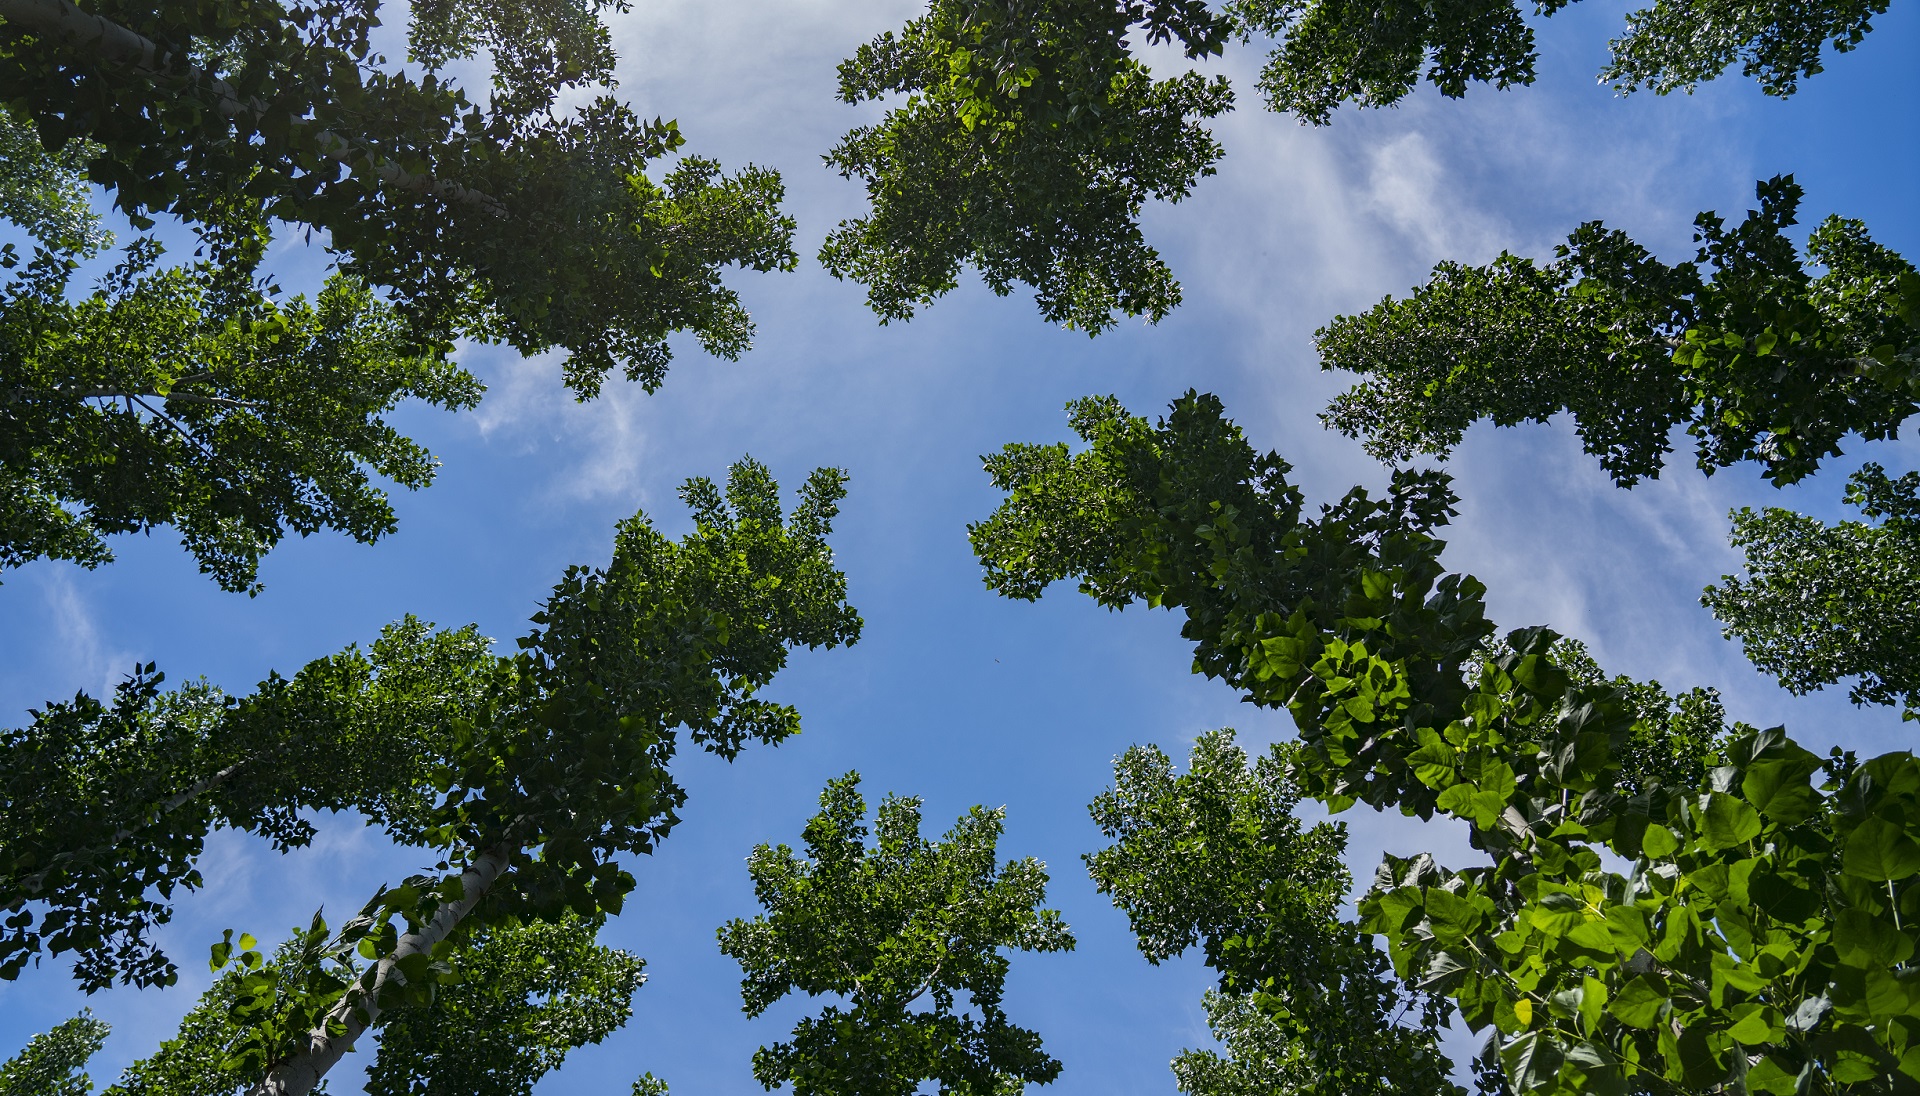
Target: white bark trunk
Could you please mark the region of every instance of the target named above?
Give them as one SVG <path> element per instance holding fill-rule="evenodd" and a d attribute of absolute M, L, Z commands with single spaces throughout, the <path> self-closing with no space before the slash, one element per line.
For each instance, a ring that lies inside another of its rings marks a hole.
<path fill-rule="evenodd" d="M 175 58 L 151 40 L 102 17 L 89 14 L 66 0 L 0 0 L 0 20 L 62 39 L 72 47 L 92 51 L 101 58 L 156 73 L 172 71 L 197 73 L 217 95 L 216 109 L 227 118 L 258 114 L 263 107 L 256 101 L 243 101 L 230 84 Z M 387 160 L 370 162 L 377 177 L 398 189 L 427 194 L 470 205 L 496 216 L 506 217 L 508 211 L 497 199 L 454 182 L 416 175 Z M 352 166 L 355 159 L 371 160 L 346 138 L 325 129 L 314 134 L 315 144 L 327 158 Z M 312 124 L 296 118 L 294 126 Z"/>
<path fill-rule="evenodd" d="M 395 979 L 405 982 L 397 967 L 398 961 L 411 955 L 428 954 L 455 929 L 491 888 L 507 866 L 513 847 L 501 844 L 484 852 L 470 864 L 461 877 L 463 892 L 460 901 L 443 904 L 421 931 L 401 936 L 393 953 L 378 963 L 372 990 L 357 1001 L 351 992 L 332 1011 L 328 1019 L 346 1027 L 340 1035 L 329 1035 L 326 1022 L 308 1034 L 306 1048 L 289 1060 L 275 1067 L 264 1080 L 249 1090 L 248 1096 L 306 1096 L 379 1017 L 378 999 L 383 988 Z"/>

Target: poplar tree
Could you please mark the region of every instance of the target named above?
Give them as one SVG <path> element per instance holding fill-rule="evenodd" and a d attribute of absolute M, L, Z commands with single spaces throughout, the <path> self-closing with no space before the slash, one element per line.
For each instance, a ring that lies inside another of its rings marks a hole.
<path fill-rule="evenodd" d="M 1158 321 L 1180 302 L 1180 286 L 1138 224 L 1147 201 L 1183 201 L 1224 154 L 1205 126 L 1235 103 L 1228 81 L 1189 72 L 1155 78 L 1139 57 L 1142 45 L 1178 44 L 1188 61 L 1203 60 L 1238 44 L 1273 43 L 1257 84 L 1268 108 L 1312 125 L 1328 125 L 1339 106 L 1384 107 L 1400 102 L 1423 81 L 1457 99 L 1478 82 L 1504 88 L 1533 83 L 1539 54 L 1527 15 L 1549 17 L 1572 0 L 1436 0 L 1419 4 L 1339 0 L 1230 0 L 1215 9 L 1198 0 L 931 0 L 920 16 L 862 46 L 840 69 L 840 98 L 849 104 L 888 101 L 882 121 L 853 129 L 825 156 L 830 167 L 866 186 L 869 210 L 838 225 L 819 252 L 830 272 L 868 287 L 868 303 L 883 322 L 905 318 L 955 287 L 963 269 L 972 267 L 998 295 L 1028 285 L 1044 319 L 1096 334 L 1112 326 L 1116 313 Z M 1688 91 L 1737 64 L 1770 95 L 1790 96 L 1832 56 L 1861 46 L 1888 0 L 1830 0 L 1794 5 L 1659 0 L 1629 16 L 1601 78 L 1620 90 Z"/>
<path fill-rule="evenodd" d="M 1489 1039 L 1477 1075 L 1491 1091 L 1547 1093 L 1898 1093 L 1920 1081 L 1920 1001 L 1911 962 L 1920 938 L 1920 764 L 1905 750 L 1862 761 L 1837 749 L 1823 760 L 1776 728 L 1701 734 L 1699 716 L 1653 718 L 1648 694 L 1584 669 L 1546 628 L 1519 629 L 1494 645 L 1480 582 L 1438 562 L 1454 499 L 1441 473 L 1398 471 L 1384 499 L 1356 489 L 1311 517 L 1280 456 L 1253 450 L 1214 398 L 1188 393 L 1158 424 L 1126 414 L 1113 400 L 1080 401 L 1071 421 L 1086 446 L 1010 445 L 987 464 L 1006 502 L 971 533 L 992 590 L 1030 600 L 1063 578 L 1112 608 L 1138 603 L 1182 613 L 1196 671 L 1221 680 L 1252 703 L 1289 712 L 1300 736 L 1288 770 L 1304 793 L 1336 813 L 1360 805 L 1464 823 L 1483 862 L 1455 869 L 1427 854 L 1385 858 L 1360 906 L 1360 927 L 1384 943 L 1396 975 L 1448 1000 L 1463 1022 Z M 1287 937 L 1281 913 L 1243 905 L 1252 927 L 1231 944 L 1253 957 Z M 1635 744 L 1659 744 L 1690 750 L 1684 764 L 1635 765 Z"/>
<path fill-rule="evenodd" d="M 37 712 L 35 727 L 11 736 L 5 866 L 10 978 L 37 952 L 79 951 L 82 982 L 171 980 L 172 968 L 146 938 L 176 888 L 203 884 L 193 865 L 206 833 L 218 824 L 256 830 L 284 847 L 312 836 L 311 809 L 356 809 L 398 843 L 431 851 L 439 871 L 380 887 L 353 916 L 330 924 L 321 914 L 271 957 L 248 934 L 213 945 L 214 969 L 237 968 L 207 1015 L 226 1036 L 183 1036 L 191 1066 L 259 1096 L 309 1093 L 366 1033 L 410 1009 L 443 1009 L 485 1028 L 489 990 L 458 990 L 461 948 L 484 942 L 496 979 L 537 978 L 538 926 L 598 922 L 618 913 L 635 883 L 622 858 L 650 852 L 678 821 L 686 796 L 670 769 L 682 738 L 730 760 L 753 742 L 776 744 L 800 730 L 797 711 L 759 695 L 793 648 L 851 644 L 861 629 L 826 541 L 845 479 L 830 469 L 812 474 L 789 515 L 766 468 L 743 459 L 722 486 L 690 479 L 681 493 L 694 515 L 693 531 L 673 542 L 638 514 L 619 525 L 609 565 L 568 570 L 512 655 L 494 652 L 470 630 L 434 634 L 416 621 L 401 625 L 365 656 L 353 649 L 235 702 L 197 686 L 163 695 L 148 667 L 108 706 L 84 697 Z M 592 976 L 609 987 L 632 983 L 633 970 Z M 508 1058 L 536 1047 L 509 1039 L 497 1051 Z M 430 1037 L 408 1027 L 399 1047 Z M 611 1031 L 605 1018 L 580 1030 Z"/>
<path fill-rule="evenodd" d="M 32 255 L 0 250 L 0 569 L 47 557 L 96 566 L 111 558 L 106 536 L 173 526 L 204 570 L 226 589 L 256 591 L 259 558 L 284 536 L 333 529 L 370 543 L 396 527 L 378 478 L 412 490 L 431 483 L 437 462 L 383 418 L 406 399 L 461 411 L 480 399 L 480 384 L 448 360 L 457 339 L 504 343 L 527 355 L 562 349 L 566 384 L 586 400 L 616 371 L 651 390 L 664 380 L 671 333 L 691 332 L 707 352 L 731 359 L 747 349 L 753 324 L 721 268 L 790 269 L 795 261 L 777 173 L 750 166 L 729 176 L 712 160 L 686 154 L 664 172 L 654 164 L 685 145 L 674 122 L 644 119 L 612 95 L 615 59 L 600 0 L 417 4 L 409 10 L 407 68 L 374 50 L 380 2 L 201 4 L 3 0 L 0 12 L 0 214 L 34 238 Z M 77 267 L 108 245 L 83 184 L 98 186 L 139 232 L 169 216 L 197 239 L 197 260 L 169 268 L 152 237 L 130 240 L 119 263 L 91 288 L 72 284 Z M 334 268 L 313 297 L 287 297 L 261 269 L 268 243 L 288 231 L 324 245 Z M 443 73 L 467 58 L 488 62 L 493 83 L 481 104 Z"/>
<path fill-rule="evenodd" d="M 870 845 L 859 775 L 853 772 L 829 783 L 820 796 L 821 811 L 805 825 L 805 857 L 785 845 L 756 847 L 747 862 L 764 915 L 732 920 L 718 930 L 721 950 L 741 963 L 743 1008 L 753 1018 L 792 992 L 845 999 L 795 1024 L 791 1040 L 758 1049 L 753 1057 L 753 1075 L 769 1092 L 790 1083 L 796 1096 L 909 1096 L 931 1081 L 943 1095 L 1014 1096 L 1028 1084 L 1054 1081 L 1062 1064 L 1045 1053 L 1039 1033 L 1011 1024 L 1002 1003 L 1010 961 L 1002 949 L 1044 952 L 1071 950 L 1074 940 L 1057 911 L 1043 908 L 1047 878 L 1045 866 L 1032 858 L 995 863 L 1005 812 L 974 806 L 938 841 L 921 836 L 920 799 L 888 795 L 877 810 Z"/>

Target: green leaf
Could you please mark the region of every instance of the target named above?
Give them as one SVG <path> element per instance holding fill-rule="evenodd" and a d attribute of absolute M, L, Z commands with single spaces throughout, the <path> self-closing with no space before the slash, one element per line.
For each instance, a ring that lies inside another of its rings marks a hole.
<path fill-rule="evenodd" d="M 1745 1083 L 1749 1092 L 1769 1094 L 1769 1096 L 1793 1096 L 1801 1091 L 1800 1084 L 1802 1076 L 1808 1074 L 1813 1068 L 1811 1063 L 1794 1070 L 1781 1062 L 1774 1054 L 1769 1054 L 1748 1070 Z"/>
<path fill-rule="evenodd" d="M 1815 767 L 1800 759 L 1766 759 L 1750 764 L 1742 781 L 1742 793 L 1764 815 L 1782 825 L 1792 826 L 1810 817 L 1818 811 L 1821 799 L 1808 780 Z"/>
<path fill-rule="evenodd" d="M 1591 976 L 1584 976 L 1582 984 L 1580 1011 L 1583 1031 L 1590 1037 L 1594 1036 L 1599 1032 L 1601 1020 L 1607 1004 L 1608 994 L 1606 983 Z"/>
<path fill-rule="evenodd" d="M 1732 796 L 1719 792 L 1709 792 L 1700 812 L 1702 841 L 1710 850 L 1717 851 L 1745 845 L 1761 832 L 1763 825 L 1758 813 L 1748 804 Z"/>
<path fill-rule="evenodd" d="M 1482 914 L 1470 900 L 1437 887 L 1429 887 L 1423 891 L 1423 902 L 1429 926 L 1436 938 L 1444 942 L 1457 942 L 1476 932 L 1483 922 Z"/>
<path fill-rule="evenodd" d="M 1920 845 L 1899 826 L 1884 819 L 1874 817 L 1862 822 L 1847 837 L 1841 868 L 1848 874 L 1878 882 L 1901 880 L 1920 871 Z"/>
<path fill-rule="evenodd" d="M 1890 924 L 1858 908 L 1848 908 L 1840 910 L 1833 927 L 1832 942 L 1840 963 L 1863 970 L 1887 969 L 1903 963 L 1913 955 L 1915 948 L 1913 939 Z"/>
<path fill-rule="evenodd" d="M 1500 1055 L 1512 1088 L 1522 1092 L 1545 1087 L 1555 1082 L 1565 1061 L 1565 1055 L 1555 1041 L 1544 1032 L 1530 1031 L 1508 1042 L 1501 1048 Z"/>
<path fill-rule="evenodd" d="M 1607 1011 L 1628 1026 L 1645 1030 L 1654 1028 L 1668 1002 L 1668 996 L 1664 987 L 1651 975 L 1641 973 L 1626 983 L 1607 1005 Z"/>
<path fill-rule="evenodd" d="M 1647 858 L 1657 860 L 1671 857 L 1680 847 L 1678 840 L 1671 830 L 1664 826 L 1656 823 L 1648 826 L 1643 837 L 1642 849 Z"/>
<path fill-rule="evenodd" d="M 1781 1042 L 1785 1036 L 1785 1019 L 1778 1008 L 1765 1003 L 1748 1003 L 1734 1006 L 1729 1015 L 1733 1022 L 1728 1033 L 1735 1039 L 1748 1046 L 1772 1044 Z"/>

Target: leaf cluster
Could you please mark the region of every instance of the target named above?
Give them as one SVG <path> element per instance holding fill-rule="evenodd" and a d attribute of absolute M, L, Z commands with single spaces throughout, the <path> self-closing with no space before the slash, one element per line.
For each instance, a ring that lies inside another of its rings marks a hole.
<path fill-rule="evenodd" d="M 431 483 L 438 462 L 387 423 L 385 415 L 408 398 L 458 411 L 476 406 L 482 386 L 436 351 L 421 352 L 402 318 L 358 279 L 335 274 L 315 298 L 281 299 L 251 276 L 265 238 L 256 235 L 239 258 L 161 268 L 159 245 L 142 238 L 90 294 L 76 298 L 69 283 L 77 259 L 42 247 L 24 263 L 8 245 L 0 266 L 11 272 L 0 294 L 0 464 L 0 568 L 55 557 L 94 566 L 111 559 L 104 537 L 174 525 L 194 558 L 226 589 L 257 591 L 258 560 L 289 531 L 305 535 L 330 527 L 368 544 L 396 528 L 394 511 L 373 475 L 413 490 Z"/>
<path fill-rule="evenodd" d="M 1463 98 L 1470 82 L 1493 83 L 1498 89 L 1533 83 L 1537 56 L 1532 28 L 1525 22 L 1518 3 L 1453 0 L 1421 4 L 1369 3 L 1344 0 L 1234 0 L 1228 6 L 1244 39 L 1259 36 L 1279 39 L 1260 75 L 1259 85 L 1271 110 L 1294 114 L 1307 124 L 1327 125 L 1335 108 L 1349 101 L 1362 107 L 1393 106 L 1414 90 L 1423 76 L 1446 97 Z M 1541 0 L 1534 10 L 1550 14 L 1569 0 Z"/>
<path fill-rule="evenodd" d="M 177 971 L 150 936 L 170 919 L 173 894 L 202 885 L 198 862 L 208 832 L 225 826 L 259 833 L 283 849 L 308 843 L 315 831 L 302 812 L 354 810 L 398 833 L 408 832 L 435 799 L 431 766 L 450 748 L 452 723 L 473 715 L 497 661 L 475 629 L 439 630 L 410 617 L 388 628 L 364 651 L 354 647 L 311 663 L 290 679 L 272 675 L 247 697 L 230 697 L 200 682 L 163 692 L 164 676 L 148 663 L 120 685 L 109 703 L 83 694 L 33 711 L 29 726 L 0 733 L 0 785 L 9 808 L 0 819 L 0 906 L 9 914 L 0 933 L 0 976 L 16 979 L 30 960 L 76 952 L 76 977 L 91 991 L 118 979 L 135 985 L 173 984 Z"/>
<path fill-rule="evenodd" d="M 1445 1015 L 1444 1000 L 1386 975 L 1386 956 L 1338 910 L 1351 880 L 1342 862 L 1346 841 L 1344 826 L 1327 822 L 1305 829 L 1295 812 L 1301 793 L 1289 773 L 1297 751 L 1283 744 L 1250 766 L 1228 730 L 1203 734 L 1195 744 L 1187 772 L 1176 776 L 1166 755 L 1154 747 L 1132 747 L 1115 762 L 1115 786 L 1092 803 L 1091 812 L 1112 845 L 1085 858 L 1096 884 L 1127 914 L 1143 954 L 1155 964 L 1199 943 L 1222 985 L 1204 1000 L 1210 1024 L 1228 1052 L 1186 1051 L 1173 1064 L 1180 1090 L 1195 1096 L 1274 1093 L 1339 1095 L 1454 1092 L 1436 1039 Z"/>
<path fill-rule="evenodd" d="M 93 1091 L 90 1080 L 83 1070 L 87 1062 L 98 1050 L 109 1032 L 108 1026 L 84 1009 L 80 1015 L 62 1022 L 49 1031 L 33 1037 L 19 1055 L 0 1064 L 0 1096 L 87 1096 Z"/>
<path fill-rule="evenodd" d="M 1157 81 L 1131 54 L 1127 35 L 1139 27 L 1150 41 L 1180 40 L 1190 58 L 1220 52 L 1228 24 L 1196 0 L 936 0 L 922 17 L 865 45 L 840 68 L 840 96 L 849 104 L 903 95 L 878 124 L 856 128 L 826 157 L 831 167 L 866 184 L 872 212 L 841 223 L 820 251 L 828 271 L 868 286 L 868 303 L 883 320 L 903 319 L 957 285 L 962 265 L 976 266 L 990 288 L 1004 296 L 1015 281 L 1030 286 L 1046 319 L 1095 334 L 1113 324 L 1115 311 L 1157 321 L 1179 302 L 1179 287 L 1138 226 L 1139 211 L 1149 198 L 1179 202 L 1212 167 L 1222 151 L 1199 121 L 1225 113 L 1232 101 L 1226 82 L 1191 73 Z"/>
<path fill-rule="evenodd" d="M 943 1095 L 1007 1096 L 1057 1077 L 1061 1064 L 1043 1052 L 1039 1034 L 1010 1024 L 1001 1005 L 1009 961 L 1000 949 L 1047 952 L 1071 949 L 1074 941 L 1056 911 L 1043 909 L 1047 872 L 1032 858 L 995 864 L 1003 813 L 974 807 L 938 842 L 920 836 L 920 800 L 889 795 L 878 808 L 871 847 L 857 773 L 830 782 L 804 831 L 805 857 L 784 846 L 758 846 L 747 861 L 764 914 L 729 922 L 718 931 L 722 951 L 741 962 L 744 1011 L 755 1017 L 792 991 L 845 1000 L 799 1022 L 790 1041 L 759 1049 L 754 1056 L 754 1076 L 769 1090 L 790 1082 L 796 1095 L 905 1096 L 932 1080 Z"/>
<path fill-rule="evenodd" d="M 1141 420 L 1093 439 L 1094 449 L 1070 460 L 1086 470 L 1136 460 L 1128 506 L 1078 514 L 1078 546 L 1057 545 L 1051 571 L 1086 575 L 1097 596 L 1184 607 L 1198 671 L 1228 680 L 1252 703 L 1289 709 L 1301 735 L 1293 771 L 1304 792 L 1337 812 L 1357 802 L 1465 822 L 1490 865 L 1449 871 L 1427 857 L 1387 858 L 1362 908 L 1363 927 L 1385 939 L 1398 976 L 1451 999 L 1472 1028 L 1489 1031 L 1497 1069 L 1514 1091 L 1670 1093 L 1733 1085 L 1754 1092 L 1896 1092 L 1920 1082 L 1920 999 L 1911 965 L 1920 910 L 1920 762 L 1902 752 L 1857 765 L 1841 757 L 1824 764 L 1778 731 L 1683 735 L 1696 757 L 1620 779 L 1630 742 L 1658 741 L 1658 728 L 1636 728 L 1649 696 L 1569 674 L 1552 655 L 1558 638 L 1541 628 L 1514 632 L 1500 648 L 1467 664 L 1486 628 L 1478 585 L 1456 575 L 1430 585 L 1455 592 L 1413 611 L 1387 597 L 1405 570 L 1349 566 L 1363 593 L 1340 616 L 1259 598 L 1262 587 L 1219 559 L 1216 526 L 1141 518 L 1140 494 L 1187 469 L 1189 455 L 1170 445 L 1182 407 L 1212 416 L 1217 434 L 1237 437 L 1213 404 L 1186 399 L 1156 433 Z M 1020 549 L 1058 533 L 1090 476 L 1063 474 L 1065 452 L 1042 474 L 995 478 L 1012 496 L 975 542 L 993 582 L 1033 563 Z M 1270 479 L 1278 457 L 1255 458 L 1242 442 L 1237 478 L 1223 459 L 1184 504 L 1190 513 L 1221 509 Z M 1253 528 L 1299 512 L 1292 502 L 1238 523 Z M 1283 574 L 1299 566 L 1283 553 L 1264 553 L 1265 567 Z M 1405 554 L 1432 560 L 1438 541 L 1428 543 Z"/>
<path fill-rule="evenodd" d="M 1743 552 L 1744 575 L 1724 575 L 1720 585 L 1708 588 L 1701 601 L 1726 625 L 1725 635 L 1740 640 L 1750 661 L 1798 694 L 1854 677 L 1849 696 L 1857 704 L 1900 704 L 1910 720 L 1920 708 L 1920 663 L 1914 650 L 1911 605 L 1920 604 L 1920 473 L 1890 477 L 1880 465 L 1869 463 L 1850 478 L 1846 499 L 1872 522 L 1842 521 L 1831 525 L 1782 507 L 1734 511 L 1732 545 Z"/>
<path fill-rule="evenodd" d="M 1676 425 L 1697 439 L 1697 465 L 1706 471 L 1754 460 L 1777 485 L 1809 476 L 1852 433 L 1871 441 L 1892 437 L 1917 407 L 1915 354 L 1920 353 L 1920 276 L 1906 260 L 1869 239 L 1861 222 L 1829 218 L 1810 235 L 1803 260 L 1785 233 L 1796 221 L 1802 190 L 1787 176 L 1758 185 L 1759 207 L 1734 227 L 1710 212 L 1695 218 L 1698 252 L 1692 261 L 1668 266 L 1622 233 L 1594 221 L 1581 227 L 1546 265 L 1505 253 L 1485 268 L 1443 262 L 1413 295 L 1331 323 L 1316 334 L 1324 368 L 1350 370 L 1367 378 L 1334 401 L 1322 418 L 1382 460 L 1402 462 L 1422 453 L 1444 457 L 1473 422 L 1486 418 L 1503 427 L 1571 412 L 1585 447 L 1622 486 L 1659 474 Z"/>

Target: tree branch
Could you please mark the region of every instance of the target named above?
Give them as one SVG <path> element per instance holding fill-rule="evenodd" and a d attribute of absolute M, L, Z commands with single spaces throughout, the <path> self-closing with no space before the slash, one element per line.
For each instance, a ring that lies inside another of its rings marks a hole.
<path fill-rule="evenodd" d="M 442 904 L 426 927 L 401 937 L 392 954 L 380 960 L 373 970 L 373 985 L 362 992 L 350 992 L 335 1005 L 323 1022 L 307 1035 L 305 1048 L 274 1068 L 247 1096 L 306 1096 L 353 1046 L 358 1037 L 374 1024 L 382 1011 L 379 1002 L 383 990 L 391 983 L 405 984 L 405 975 L 397 968 L 400 961 L 415 955 L 431 955 L 434 947 L 448 937 L 477 905 L 507 867 L 514 846 L 505 842 L 487 849 L 468 866 L 461 876 L 462 897 L 457 901 Z M 330 1026 L 344 1029 L 337 1035 L 329 1033 Z"/>
<path fill-rule="evenodd" d="M 160 45 L 105 18 L 85 12 L 67 0 L 0 0 L 0 20 L 62 40 L 78 51 L 90 51 L 104 60 L 124 64 L 155 74 L 190 75 L 204 81 L 216 96 L 215 107 L 225 118 L 258 117 L 266 108 L 258 99 L 243 100 L 230 84 L 163 49 Z M 352 167 L 356 161 L 368 163 L 380 180 L 400 190 L 455 201 L 504 219 L 509 212 L 497 198 L 454 182 L 411 173 L 392 161 L 377 158 L 357 148 L 349 139 L 328 129 L 312 133 L 312 141 L 323 156 Z M 308 119 L 292 119 L 295 128 L 313 124 Z"/>
<path fill-rule="evenodd" d="M 198 781 L 189 787 L 166 798 L 138 825 L 122 827 L 93 849 L 111 849 L 160 819 L 227 781 L 241 769 L 258 758 L 256 753 Z M 12 883 L 6 888 L 31 897 L 36 896 L 50 874 L 63 865 L 91 853 L 84 850 L 78 853 L 64 852 L 57 854 L 47 866 Z"/>

